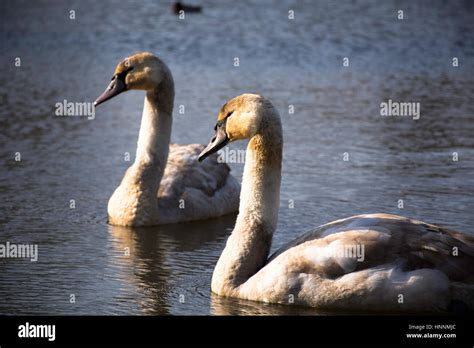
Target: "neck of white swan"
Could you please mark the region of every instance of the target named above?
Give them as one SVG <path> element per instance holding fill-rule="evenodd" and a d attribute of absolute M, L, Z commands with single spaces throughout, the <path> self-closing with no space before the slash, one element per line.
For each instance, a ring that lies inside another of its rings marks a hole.
<path fill-rule="evenodd" d="M 264 133 L 260 133 L 254 136 L 248 144 L 240 198 L 239 213 L 235 227 L 215 268 L 212 280 L 212 291 L 220 295 L 231 295 L 241 285 L 264 266 L 268 257 L 271 245 L 272 237 L 277 225 L 280 193 L 282 149 L 283 144 L 281 126 L 279 117 L 275 117 L 274 124 L 267 126 Z"/>
<path fill-rule="evenodd" d="M 139 182 L 143 184 L 143 188 L 150 192 L 150 194 L 155 198 L 167 163 L 172 125 L 172 114 L 174 98 L 174 89 L 171 77 L 167 81 L 166 79 L 154 90 L 150 90 L 146 92 L 140 129 L 134 166 L 136 170 L 136 175 Z"/>
<path fill-rule="evenodd" d="M 171 134 L 172 118 L 171 114 L 165 111 L 160 109 L 156 94 L 154 91 L 148 91 L 145 98 L 142 117 L 137 146 L 136 159 L 136 163 L 152 165 L 161 164 L 163 160 L 166 160 Z"/>

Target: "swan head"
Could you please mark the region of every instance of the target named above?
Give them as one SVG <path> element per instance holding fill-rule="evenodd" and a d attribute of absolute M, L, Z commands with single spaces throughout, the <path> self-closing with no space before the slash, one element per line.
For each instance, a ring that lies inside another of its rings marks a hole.
<path fill-rule="evenodd" d="M 217 122 L 214 128 L 216 133 L 206 148 L 201 153 L 198 158 L 200 162 L 210 155 L 216 152 L 231 142 L 244 139 L 249 139 L 269 129 L 273 125 L 281 126 L 278 114 L 271 103 L 266 99 L 260 95 L 254 94 L 243 94 L 230 100 L 225 104 L 221 108 L 218 115 Z"/>
<path fill-rule="evenodd" d="M 121 61 L 116 67 L 110 83 L 104 92 L 95 100 L 94 105 L 96 106 L 116 96 L 121 93 L 131 89 L 140 90 L 153 90 L 162 81 L 165 67 L 159 58 L 148 52 L 141 52 L 128 57 Z"/>

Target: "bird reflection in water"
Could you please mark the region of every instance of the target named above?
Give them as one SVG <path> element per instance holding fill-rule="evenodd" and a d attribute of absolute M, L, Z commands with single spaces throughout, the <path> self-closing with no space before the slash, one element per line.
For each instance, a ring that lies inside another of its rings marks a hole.
<path fill-rule="evenodd" d="M 136 301 L 139 313 L 160 315 L 173 314 L 182 314 L 191 313 L 196 301 L 209 303 L 211 273 L 227 237 L 235 224 L 236 214 L 231 214 L 219 218 L 202 221 L 165 225 L 145 227 L 108 226 L 109 238 L 111 244 L 112 254 L 109 262 L 113 263 L 112 267 L 118 269 L 116 277 L 130 284 L 133 294 L 127 294 L 125 289 L 121 300 Z M 180 296 L 186 293 L 186 307 L 180 301 Z"/>

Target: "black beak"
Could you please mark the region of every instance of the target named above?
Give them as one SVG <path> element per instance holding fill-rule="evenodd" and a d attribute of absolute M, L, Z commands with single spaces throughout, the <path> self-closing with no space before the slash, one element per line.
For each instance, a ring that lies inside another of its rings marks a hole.
<path fill-rule="evenodd" d="M 221 120 L 216 124 L 215 129 L 216 132 L 214 136 L 211 140 L 207 147 L 202 151 L 198 158 L 199 163 L 212 154 L 216 152 L 225 146 L 229 143 L 229 139 L 227 135 L 225 130 L 226 120 Z"/>
<path fill-rule="evenodd" d="M 102 103 L 110 99 L 127 90 L 127 87 L 125 83 L 125 74 L 121 75 L 115 75 L 109 85 L 103 93 L 95 100 L 94 105 L 95 106 L 97 106 Z"/>

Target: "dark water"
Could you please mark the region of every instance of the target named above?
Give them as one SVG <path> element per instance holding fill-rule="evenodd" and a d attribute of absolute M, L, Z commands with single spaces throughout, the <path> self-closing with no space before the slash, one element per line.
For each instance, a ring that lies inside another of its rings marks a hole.
<path fill-rule="evenodd" d="M 172 140 L 179 143 L 208 143 L 218 109 L 227 99 L 244 92 L 257 92 L 269 97 L 280 111 L 283 121 L 285 141 L 280 221 L 274 240 L 274 249 L 309 229 L 332 220 L 360 213 L 385 212 L 401 214 L 473 234 L 474 186 L 474 3 L 470 1 L 241 1 L 202 1 L 204 12 L 180 20 L 169 12 L 169 2 L 153 1 L 87 1 L 1 1 L 0 18 L 1 27 L 0 102 L 0 242 L 39 244 L 38 262 L 21 259 L 0 259 L 0 314 L 270 314 L 319 313 L 309 310 L 218 298 L 210 295 L 210 278 L 215 264 L 234 222 L 234 216 L 204 222 L 136 229 L 106 225 L 106 203 L 130 162 L 123 161 L 125 151 L 134 154 L 144 94 L 132 91 L 113 100 L 97 111 L 96 119 L 55 117 L 55 103 L 64 101 L 93 101 L 107 84 L 117 61 L 133 52 L 149 50 L 161 56 L 169 65 L 176 81 L 176 105 L 186 105 L 185 114 L 175 113 Z M 380 103 L 387 100 L 421 102 L 421 119 L 380 117 Z M 240 178 L 243 164 L 231 164 L 235 175 Z M 349 57 L 350 67 L 342 67 L 342 58 Z M 397 20 L 397 10 L 404 10 L 404 20 Z M 295 10 L 295 20 L 288 20 L 288 10 Z M 452 67 L 452 57 L 459 57 L 459 67 Z M 14 67 L 14 58 L 21 57 L 21 67 Z M 233 67 L 234 56 L 240 59 L 240 68 Z M 14 160 L 16 151 L 21 153 L 21 163 Z M 76 200 L 75 210 L 68 207 L 71 199 Z M 75 10 L 75 20 L 69 19 L 69 10 Z M 294 105 L 295 114 L 288 114 L 289 104 Z M 403 199 L 404 209 L 397 208 L 398 200 Z M 234 144 L 231 148 L 244 148 L 246 144 Z M 288 207 L 288 200 L 294 200 L 294 209 Z M 344 152 L 349 153 L 349 161 L 343 161 Z M 458 153 L 459 161 L 453 161 L 453 152 Z M 77 303 L 68 302 L 72 293 Z"/>

